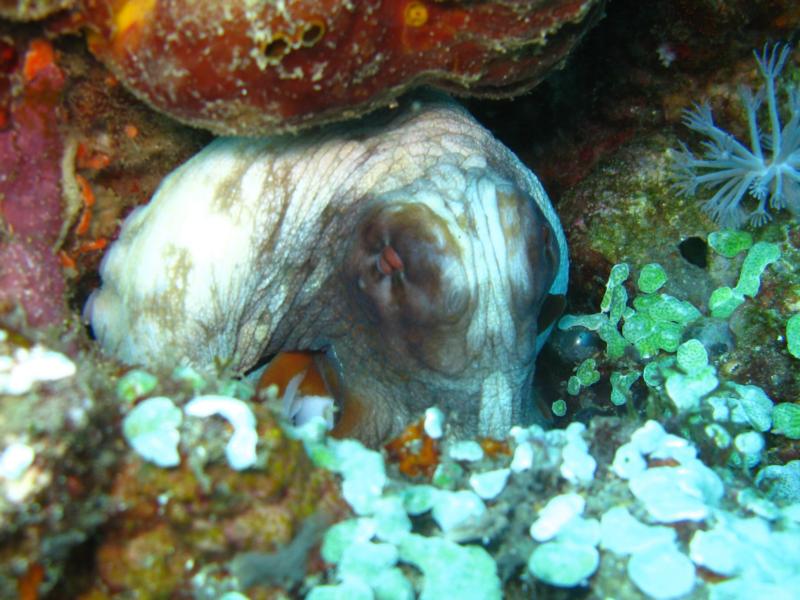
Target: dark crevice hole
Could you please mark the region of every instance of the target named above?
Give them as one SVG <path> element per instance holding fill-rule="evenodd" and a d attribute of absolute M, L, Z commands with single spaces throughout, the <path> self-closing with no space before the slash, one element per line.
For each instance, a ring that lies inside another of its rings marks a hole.
<path fill-rule="evenodd" d="M 708 263 L 707 258 L 708 247 L 705 240 L 697 236 L 693 236 L 683 240 L 679 245 L 679 250 L 683 258 L 690 263 L 703 269 L 706 269 Z"/>
<path fill-rule="evenodd" d="M 289 46 L 287 41 L 281 37 L 277 37 L 271 41 L 265 46 L 264 51 L 265 56 L 270 59 L 277 60 L 283 57 L 289 50 Z"/>
<path fill-rule="evenodd" d="M 314 45 L 321 39 L 324 34 L 324 27 L 317 23 L 313 23 L 304 31 L 301 38 L 301 42 L 304 46 L 309 47 Z"/>

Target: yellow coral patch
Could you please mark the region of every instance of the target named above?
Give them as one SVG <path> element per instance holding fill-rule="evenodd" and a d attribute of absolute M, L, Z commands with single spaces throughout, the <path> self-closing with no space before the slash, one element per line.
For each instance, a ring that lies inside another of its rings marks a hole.
<path fill-rule="evenodd" d="M 156 0 L 127 0 L 116 13 L 114 19 L 116 35 L 120 35 L 136 24 L 144 21 L 153 10 L 155 6 Z"/>
<path fill-rule="evenodd" d="M 409 3 L 404 10 L 404 20 L 406 25 L 412 27 L 419 27 L 425 24 L 428 19 L 428 10 L 424 3 L 415 0 Z"/>

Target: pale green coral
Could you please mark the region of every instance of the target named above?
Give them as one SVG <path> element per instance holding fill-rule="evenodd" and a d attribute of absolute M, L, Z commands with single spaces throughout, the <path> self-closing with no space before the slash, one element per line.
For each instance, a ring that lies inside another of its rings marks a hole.
<path fill-rule="evenodd" d="M 706 349 L 700 341 L 695 339 L 691 339 L 679 346 L 676 357 L 678 366 L 688 374 L 696 373 L 708 366 L 708 355 Z"/>
<path fill-rule="evenodd" d="M 616 335 L 618 324 L 622 323 L 622 334 L 618 341 L 608 344 L 606 355 L 610 361 L 621 358 L 625 349 L 631 345 L 637 349 L 642 369 L 623 376 L 622 371 L 612 371 L 610 378 L 612 403 L 623 406 L 630 397 L 630 387 L 640 374 L 649 389 L 648 411 L 664 410 L 664 401 L 688 425 L 699 428 L 714 448 L 731 448 L 727 456 L 732 466 L 751 468 L 760 462 L 764 449 L 763 433 L 773 428 L 773 402 L 761 388 L 725 380 L 710 361 L 709 352 L 699 339 L 682 340 L 689 326 L 703 316 L 694 305 L 657 291 L 662 278 L 658 265 L 653 263 L 640 270 L 639 289 L 646 292 L 633 297 L 629 307 L 623 285 L 630 270 L 626 264 L 612 268 L 600 313 L 592 315 L 568 315 L 558 324 L 562 329 L 582 326 L 599 332 L 612 330 Z M 770 242 L 753 243 L 750 234 L 728 231 L 713 236 L 711 242 L 716 251 L 732 257 L 747 250 L 736 286 L 719 288 L 712 293 L 709 303 L 711 314 L 730 313 L 748 297 L 758 293 L 764 269 L 781 257 L 778 245 Z M 786 404 L 777 414 L 780 420 L 774 426 L 773 433 L 795 432 L 793 421 L 795 405 Z M 567 383 L 567 391 L 575 395 L 585 385 L 577 371 Z M 577 370 L 597 372 L 597 363 L 586 361 Z M 787 329 L 787 343 L 796 333 L 791 327 L 800 327 L 792 322 Z M 692 329 L 701 335 L 703 327 Z M 705 422 L 710 415 L 714 422 Z"/>
<path fill-rule="evenodd" d="M 651 293 L 655 292 L 662 287 L 667 280 L 667 276 L 665 271 L 662 266 L 657 263 L 651 263 L 642 267 L 637 281 L 637 285 L 642 292 L 647 293 Z"/>
<path fill-rule="evenodd" d="M 148 372 L 138 369 L 133 369 L 121 377 L 117 384 L 116 391 L 117 397 L 127 402 L 132 403 L 138 398 L 144 397 L 152 392 L 156 387 L 158 383 L 157 377 Z"/>
<path fill-rule="evenodd" d="M 572 395 L 577 395 L 582 387 L 588 387 L 600 380 L 600 374 L 596 369 L 596 360 L 591 358 L 585 360 L 577 367 L 575 375 L 571 376 L 568 381 L 567 388 L 568 393 Z"/>
<path fill-rule="evenodd" d="M 744 297 L 740 294 L 736 293 L 733 289 L 727 286 L 723 286 L 713 291 L 709 300 L 709 307 L 712 317 L 726 319 L 744 302 Z"/>
<path fill-rule="evenodd" d="M 636 297 L 633 302 L 635 311 L 626 318 L 622 331 L 623 336 L 636 347 L 642 357 L 647 358 L 655 355 L 661 350 L 668 352 L 675 352 L 680 342 L 683 332 L 687 326 L 701 316 L 700 312 L 689 302 L 679 300 L 666 294 L 653 294 Z"/>
<path fill-rule="evenodd" d="M 733 258 L 740 253 L 749 249 L 753 243 L 752 235 L 744 231 L 727 229 L 710 233 L 708 237 L 708 245 L 719 254 L 727 258 Z"/>
<path fill-rule="evenodd" d="M 618 406 L 624 405 L 631 396 L 630 389 L 633 384 L 639 379 L 640 373 L 635 371 L 625 374 L 614 371 L 610 377 L 610 381 L 612 388 L 610 398 L 612 403 Z"/>
<path fill-rule="evenodd" d="M 636 296 L 632 302 L 632 307 L 628 307 L 628 295 L 623 285 L 631 271 L 627 264 L 616 265 L 612 268 L 601 305 L 601 312 L 593 315 L 567 315 L 559 321 L 559 328 L 563 330 L 580 326 L 596 331 L 607 346 L 606 354 L 610 360 L 620 358 L 629 345 L 633 345 L 643 358 L 655 356 L 659 351 L 676 352 L 685 328 L 700 317 L 701 313 L 690 303 L 666 294 L 656 292 L 666 281 L 666 275 L 662 267 L 656 263 L 652 263 L 643 268 L 639 280 L 640 289 L 654 291 Z M 572 381 L 568 389 L 579 390 L 578 381 Z M 619 321 L 623 322 L 620 333 Z"/>
<path fill-rule="evenodd" d="M 532 554 L 528 563 L 529 570 L 539 579 L 557 587 L 574 587 L 583 583 L 595 572 L 599 564 L 599 553 L 593 546 L 566 542 L 547 542 L 537 547 Z"/>
<path fill-rule="evenodd" d="M 414 587 L 398 566 L 401 562 L 416 566 L 424 575 L 419 598 L 456 597 L 479 600 L 501 597 L 501 587 L 494 559 L 480 546 L 466 546 L 438 537 L 427 537 L 413 533 L 409 515 L 420 515 L 429 511 L 444 533 L 464 525 L 474 526 L 486 509 L 482 501 L 474 492 L 466 490 L 450 491 L 427 485 L 407 486 L 398 493 L 385 493 L 387 478 L 381 455 L 352 440 L 341 441 L 312 438 L 307 447 L 318 456 L 323 456 L 328 468 L 341 474 L 343 495 L 360 517 L 335 524 L 325 534 L 320 554 L 326 561 L 337 565 L 337 584 L 316 586 L 308 597 L 320 600 L 331 598 L 349 598 L 363 594 L 367 597 L 389 600 L 414 598 Z M 329 447 L 331 452 L 327 455 L 318 451 L 319 446 Z"/>
<path fill-rule="evenodd" d="M 554 415 L 558 417 L 562 417 L 566 414 L 567 406 L 566 402 L 562 399 L 558 399 L 551 404 L 551 410 Z"/>
<path fill-rule="evenodd" d="M 800 314 L 796 314 L 789 319 L 786 326 L 786 330 L 787 348 L 790 354 L 796 358 L 800 358 Z"/>
<path fill-rule="evenodd" d="M 123 435 L 136 452 L 144 459 L 161 467 L 174 467 L 180 463 L 180 456 L 177 449 L 180 439 L 179 428 L 183 419 L 182 411 L 168 397 L 153 397 L 145 400 L 135 406 L 126 416 L 123 421 Z"/>
<path fill-rule="evenodd" d="M 729 317 L 735 309 L 743 303 L 746 297 L 754 297 L 758 294 L 762 274 L 766 267 L 780 259 L 780 250 L 777 244 L 766 242 L 758 242 L 750 248 L 744 260 L 737 285 L 733 288 L 725 286 L 714 290 L 709 300 L 709 306 L 712 316 L 725 319 Z"/>
<path fill-rule="evenodd" d="M 442 538 L 432 538 L 410 533 L 399 545 L 400 559 L 414 565 L 422 571 L 425 578 L 424 586 L 419 596 L 420 600 L 439 600 L 443 598 L 457 598 L 461 600 L 499 600 L 502 596 L 500 581 L 497 575 L 497 567 L 491 556 L 480 546 L 463 546 Z"/>
<path fill-rule="evenodd" d="M 780 403 L 773 408 L 772 415 L 773 427 L 771 432 L 783 435 L 788 438 L 796 440 L 800 439 L 800 405 L 792 403 Z"/>

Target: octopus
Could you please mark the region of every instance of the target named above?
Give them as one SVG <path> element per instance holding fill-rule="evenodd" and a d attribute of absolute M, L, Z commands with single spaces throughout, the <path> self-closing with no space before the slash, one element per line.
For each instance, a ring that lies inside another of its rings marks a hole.
<path fill-rule="evenodd" d="M 101 265 L 102 285 L 90 298 L 84 311 L 103 350 L 126 362 L 156 369 L 181 365 L 246 373 L 268 357 L 287 352 L 312 351 L 325 385 L 337 403 L 337 431 L 374 446 L 398 434 L 432 404 L 443 410 L 455 434 L 503 437 L 512 424 L 531 422 L 536 416 L 532 387 L 536 356 L 552 326 L 567 286 L 568 257 L 564 234 L 541 183 L 514 155 L 450 98 L 426 95 L 401 101 L 400 105 L 346 125 L 333 125 L 298 136 L 220 137 L 165 178 L 149 203 L 129 215 Z"/>

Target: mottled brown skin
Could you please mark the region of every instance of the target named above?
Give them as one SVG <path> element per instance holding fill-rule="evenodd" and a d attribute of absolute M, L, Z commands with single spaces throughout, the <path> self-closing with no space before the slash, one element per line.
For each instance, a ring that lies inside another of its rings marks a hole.
<path fill-rule="evenodd" d="M 245 373 L 266 356 L 293 350 L 322 352 L 324 376 L 343 408 L 336 432 L 376 445 L 397 434 L 432 404 L 440 408 L 457 434 L 504 436 L 512 424 L 530 422 L 534 415 L 531 380 L 547 323 L 538 325 L 539 310 L 548 297 L 565 293 L 567 274 L 566 244 L 557 218 L 537 179 L 511 153 L 452 102 L 441 98 L 412 103 L 359 125 L 294 136 L 260 140 L 221 138 L 167 177 L 151 202 L 129 217 L 101 266 L 103 284 L 85 308 L 101 346 L 128 362 L 158 369 L 181 363 L 204 369 L 223 367 Z"/>
<path fill-rule="evenodd" d="M 532 87 L 563 59 L 600 13 L 605 0 L 313 0 L 287 0 L 281 3 L 235 0 L 83 0 L 84 18 L 89 22 L 89 48 L 141 99 L 178 120 L 224 134 L 251 135 L 289 131 L 330 121 L 351 118 L 390 103 L 407 89 L 426 83 L 459 94 L 498 97 L 515 95 Z"/>
<path fill-rule="evenodd" d="M 468 342 L 468 329 L 478 316 L 479 300 L 462 285 L 467 276 L 455 239 L 444 246 L 438 246 L 434 240 L 439 232 L 447 239 L 446 225 L 426 205 L 412 204 L 399 211 L 377 207 L 368 209 L 355 229 L 355 236 L 333 293 L 331 306 L 336 310 L 344 297 L 344 305 L 335 313 L 346 328 L 330 337 L 331 356 L 343 385 L 333 388 L 341 403 L 344 422 L 336 424 L 339 437 L 357 437 L 374 445 L 393 437 L 434 403 L 447 413 L 453 431 L 469 436 L 481 430 L 480 415 L 468 398 L 480 396 L 475 373 L 490 373 L 498 356 Z M 522 369 L 533 365 L 538 327 L 537 316 L 559 269 L 559 250 L 553 230 L 540 210 L 520 194 L 507 199 L 516 218 L 507 226 L 518 228 L 528 255 L 530 287 L 511 286 L 510 317 L 514 324 L 516 345 L 509 361 L 519 361 Z M 402 259 L 404 270 L 386 275 L 376 265 L 383 247 L 393 247 Z M 515 415 L 516 422 L 529 423 L 536 417 L 533 403 L 524 403 Z M 529 388 L 533 383 L 527 376 L 518 383 Z M 455 261 L 459 269 L 444 269 Z M 512 229 L 503 230 L 508 235 L 514 235 Z"/>

